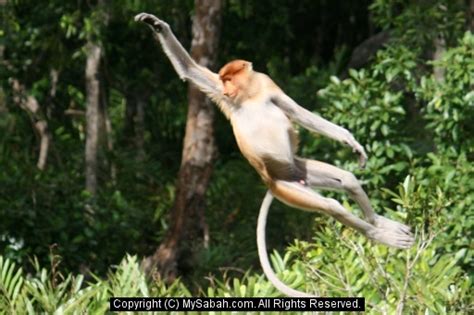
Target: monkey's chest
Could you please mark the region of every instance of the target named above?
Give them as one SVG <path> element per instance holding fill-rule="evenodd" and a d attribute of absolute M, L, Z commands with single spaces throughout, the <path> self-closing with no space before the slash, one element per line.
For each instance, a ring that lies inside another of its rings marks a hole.
<path fill-rule="evenodd" d="M 263 161 L 270 159 L 291 163 L 293 159 L 292 152 L 292 138 L 293 128 L 287 116 L 277 107 L 272 104 L 251 104 L 242 108 L 234 114 L 231 120 L 235 137 L 240 150 L 247 159 L 252 163 L 252 160 L 257 159 Z"/>

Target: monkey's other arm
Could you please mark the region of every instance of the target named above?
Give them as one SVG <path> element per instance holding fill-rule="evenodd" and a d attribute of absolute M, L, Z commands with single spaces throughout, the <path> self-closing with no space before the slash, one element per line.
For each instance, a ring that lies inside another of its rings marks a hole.
<path fill-rule="evenodd" d="M 364 149 L 348 130 L 333 123 L 307 110 L 299 105 L 282 91 L 281 90 L 272 97 L 272 102 L 280 108 L 294 121 L 309 130 L 326 136 L 340 142 L 352 148 L 353 151 L 359 153 L 359 164 L 362 168 L 366 165 L 367 156 Z"/>
<path fill-rule="evenodd" d="M 160 43 L 165 53 L 170 60 L 179 77 L 183 80 L 188 80 L 197 86 L 202 91 L 217 102 L 222 101 L 223 96 L 222 91 L 223 90 L 222 83 L 219 79 L 219 76 L 208 69 L 197 64 L 191 57 L 176 38 L 173 33 L 169 25 L 152 14 L 145 13 L 141 13 L 135 16 L 135 21 L 147 24 L 153 32 L 154 36 Z"/>

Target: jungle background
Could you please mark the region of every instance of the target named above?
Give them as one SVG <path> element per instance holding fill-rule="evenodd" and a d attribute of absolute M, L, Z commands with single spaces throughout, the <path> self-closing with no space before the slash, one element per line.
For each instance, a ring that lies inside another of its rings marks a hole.
<path fill-rule="evenodd" d="M 369 158 L 365 169 L 358 168 L 356 155 L 342 145 L 300 129 L 300 155 L 329 162 L 355 173 L 362 182 L 377 212 L 412 226 L 418 242 L 410 250 L 397 250 L 373 243 L 328 217 L 292 209 L 274 201 L 266 231 L 272 262 L 280 278 L 292 287 L 321 296 L 364 296 L 369 314 L 468 314 L 473 308 L 474 134 L 474 0 L 282 1 L 224 0 L 138 1 L 56 1 L 0 0 L 0 313 L 106 313 L 109 296 L 280 296 L 263 275 L 258 260 L 255 237 L 256 217 L 266 188 L 238 151 L 230 126 L 222 114 L 179 79 L 147 27 L 132 20 L 137 13 L 149 12 L 165 20 L 192 56 L 216 70 L 232 58 L 251 60 L 257 71 L 268 73 L 297 103 L 350 130 L 367 151 Z M 344 193 L 324 192 L 360 215 L 360 210 Z M 205 39 L 212 43 L 211 49 L 200 48 L 194 28 L 207 25 Z"/>

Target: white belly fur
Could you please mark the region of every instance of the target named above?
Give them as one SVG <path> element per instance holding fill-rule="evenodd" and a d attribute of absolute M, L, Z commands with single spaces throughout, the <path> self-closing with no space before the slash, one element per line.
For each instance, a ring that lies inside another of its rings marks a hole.
<path fill-rule="evenodd" d="M 243 154 L 248 158 L 248 155 L 259 157 L 261 158 L 270 157 L 275 160 L 292 163 L 293 157 L 289 131 L 292 127 L 291 123 L 285 114 L 277 107 L 273 103 L 269 102 L 242 104 L 242 107 L 232 114 L 231 121 L 239 147 Z"/>

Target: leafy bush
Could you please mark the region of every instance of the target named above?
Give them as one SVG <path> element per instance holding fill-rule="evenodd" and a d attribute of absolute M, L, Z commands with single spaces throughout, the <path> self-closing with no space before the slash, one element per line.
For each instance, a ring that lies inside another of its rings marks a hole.
<path fill-rule="evenodd" d="M 0 256 L 0 312 L 11 314 L 35 314 L 43 312 L 50 314 L 83 314 L 86 309 L 89 314 L 103 314 L 109 309 L 109 298 L 115 296 L 130 296 L 137 297 L 160 296 L 171 296 L 175 297 L 184 296 L 190 296 L 190 292 L 178 280 L 172 286 L 167 286 L 160 282 L 147 282 L 143 273 L 140 268 L 136 257 L 126 256 L 115 270 L 110 272 L 107 279 L 103 280 L 96 277 L 94 283 L 84 283 L 84 275 L 74 276 L 70 274 L 64 276 L 53 269 L 49 270 L 40 267 L 36 261 L 35 265 L 36 271 L 35 276 L 24 276 L 21 268 L 17 268 L 13 262 Z"/>
<path fill-rule="evenodd" d="M 413 152 L 409 145 L 409 134 L 410 130 L 406 95 L 397 87 L 401 84 L 411 84 L 413 80 L 413 70 L 416 64 L 416 54 L 403 47 L 391 47 L 378 54 L 376 63 L 368 70 L 349 70 L 350 78 L 342 81 L 332 76 L 331 83 L 324 89 L 319 91 L 320 97 L 324 104 L 323 113 L 337 124 L 344 126 L 352 132 L 356 138 L 363 142 L 369 157 L 367 168 L 370 178 L 366 179 L 371 183 L 371 188 L 386 184 L 387 180 L 391 179 L 392 184 L 398 182 L 409 167 Z M 351 170 L 355 168 L 355 161 L 345 166 Z"/>
<path fill-rule="evenodd" d="M 428 154 L 429 164 L 425 167 L 420 167 L 413 170 L 413 176 L 420 186 L 419 190 L 412 190 L 410 194 L 404 194 L 411 196 L 411 202 L 406 201 L 406 197 L 402 199 L 404 205 L 410 204 L 419 204 L 418 212 L 413 213 L 413 217 L 422 218 L 422 212 L 431 213 L 436 222 L 431 221 L 427 224 L 437 224 L 442 231 L 437 237 L 439 243 L 444 245 L 438 249 L 439 252 L 452 253 L 463 252 L 458 263 L 468 272 L 474 271 L 474 265 L 472 249 L 472 243 L 474 227 L 474 185 L 472 181 L 474 174 L 474 169 L 465 154 L 451 157 L 447 156 L 438 156 L 434 154 Z"/>
<path fill-rule="evenodd" d="M 474 36 L 471 32 L 466 32 L 460 41 L 458 46 L 448 50 L 440 59 L 431 64 L 441 69 L 444 73 L 444 79 L 441 81 L 435 79 L 434 75 L 426 76 L 421 79 L 419 88 L 416 90 L 418 99 L 427 102 L 424 112 L 424 116 L 428 123 L 427 127 L 433 131 L 436 144 L 438 149 L 444 151 L 453 149 L 458 153 L 464 151 L 470 154 L 474 153 L 474 140 L 472 136 L 474 131 Z"/>
<path fill-rule="evenodd" d="M 456 264 L 462 258 L 463 250 L 454 255 L 448 253 L 438 254 L 435 236 L 432 229 L 427 233 L 420 232 L 417 246 L 404 253 L 378 245 L 372 245 L 366 239 L 343 227 L 339 224 L 318 220 L 325 228 L 315 236 L 314 243 L 297 242 L 289 248 L 283 258 L 275 252 L 271 258 L 274 268 L 281 279 L 292 287 L 311 292 L 319 296 L 365 296 L 368 314 L 393 313 L 423 313 L 444 314 L 467 311 L 470 301 L 469 292 L 471 281 Z M 82 275 L 76 276 L 69 274 L 65 277 L 53 270 L 47 270 L 36 265 L 36 275 L 25 277 L 21 269 L 9 260 L 0 256 L 0 310 L 17 314 L 34 314 L 38 312 L 81 314 L 85 309 L 89 313 L 104 313 L 108 308 L 108 298 L 115 296 L 148 297 L 153 296 L 167 297 L 192 296 L 223 297 L 274 297 L 282 295 L 262 276 L 247 272 L 242 278 L 209 278 L 209 285 L 192 294 L 178 279 L 169 287 L 158 281 L 146 280 L 135 257 L 127 256 L 114 271 L 110 272 L 106 280 L 95 277 L 95 282 L 86 284 Z M 408 182 L 403 185 L 405 191 L 412 184 Z"/>

